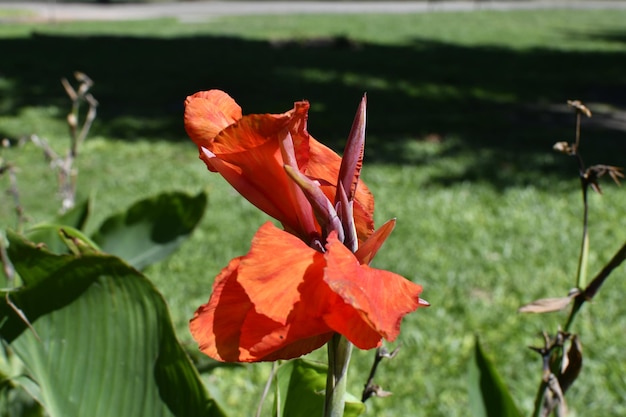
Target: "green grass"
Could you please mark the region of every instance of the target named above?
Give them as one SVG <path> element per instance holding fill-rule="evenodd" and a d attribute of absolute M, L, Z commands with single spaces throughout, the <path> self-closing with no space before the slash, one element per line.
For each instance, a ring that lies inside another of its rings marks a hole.
<path fill-rule="evenodd" d="M 33 17 L 33 13 L 27 10 L 17 9 L 12 9 L 2 8 L 0 5 L 0 19 L 9 19 L 26 18 Z"/>
<path fill-rule="evenodd" d="M 391 269 L 425 286 L 423 295 L 433 306 L 409 316 L 403 325 L 400 356 L 381 367 L 376 381 L 395 395 L 367 402 L 370 416 L 466 416 L 467 402 L 465 375 L 475 333 L 479 335 L 521 408 L 528 414 L 541 373 L 539 357 L 525 346 L 539 343 L 538 333 L 564 323 L 565 313 L 527 317 L 515 313 L 518 306 L 540 297 L 564 295 L 574 284 L 582 213 L 575 162 L 550 151 L 553 142 L 573 139 L 573 117 L 559 106 L 568 98 L 580 98 L 601 112 L 583 125 L 583 151 L 588 163 L 624 164 L 624 127 L 616 123 L 616 111 L 625 107 L 626 80 L 621 63 L 626 49 L 625 12 L 606 11 L 485 12 L 390 16 L 323 16 L 233 17 L 186 25 L 170 20 L 114 23 L 3 24 L 0 28 L 0 50 L 11 57 L 0 70 L 0 136 L 14 139 L 36 132 L 61 150 L 68 136 L 62 119 L 70 107 L 58 80 L 80 69 L 95 79 L 94 94 L 100 102 L 99 116 L 78 160 L 80 193 L 97 196 L 92 229 L 108 214 L 163 189 L 209 190 L 210 206 L 199 230 L 175 255 L 146 272 L 166 297 L 182 342 L 195 349 L 185 326 L 196 307 L 208 299 L 212 279 L 228 260 L 247 251 L 251 236 L 266 218 L 205 168 L 182 130 L 182 102 L 187 94 L 211 87 L 226 89 L 247 112 L 282 112 L 301 97 L 312 101 L 308 130 L 317 138 L 341 150 L 362 92 L 368 92 L 368 144 L 363 177 L 377 198 L 376 224 L 397 216 L 398 226 L 376 259 L 376 267 Z M 586 363 L 580 378 L 568 394 L 569 406 L 580 415 L 623 415 L 626 386 L 624 361 L 626 310 L 621 295 L 626 289 L 623 266 L 608 280 L 594 303 L 586 306 L 574 329 L 582 335 Z M 597 272 L 626 239 L 623 222 L 626 193 L 606 182 L 604 196 L 591 195 L 591 241 L 590 274 Z M 38 150 L 31 145 L 2 151 L 2 156 L 20 168 L 18 177 L 24 206 L 34 222 L 52 214 L 56 201 L 55 180 Z M 206 377 L 212 388 L 237 415 L 252 415 L 270 365 L 261 364 L 235 368 L 221 368 Z M 360 393 L 372 360 L 372 352 L 356 352 L 350 374 L 351 392 Z M 15 224 L 10 198 L 0 199 L 0 228 Z M 5 175 L 0 178 L 3 190 L 9 185 Z M 323 360 L 323 350 L 312 355 Z"/>

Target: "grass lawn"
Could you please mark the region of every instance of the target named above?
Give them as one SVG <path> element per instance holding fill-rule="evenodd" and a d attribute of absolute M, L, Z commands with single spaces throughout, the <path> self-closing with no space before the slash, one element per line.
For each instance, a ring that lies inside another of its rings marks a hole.
<path fill-rule="evenodd" d="M 397 229 L 374 261 L 377 267 L 393 270 L 425 286 L 423 296 L 433 305 L 408 317 L 403 324 L 400 355 L 380 368 L 376 381 L 395 395 L 368 401 L 368 416 L 466 416 L 468 407 L 466 373 L 475 335 L 479 335 L 525 415 L 530 412 L 541 371 L 540 358 L 526 347 L 540 344 L 539 331 L 554 332 L 566 319 L 565 313 L 537 316 L 518 315 L 517 307 L 536 298 L 563 296 L 573 286 L 583 217 L 575 162 L 550 150 L 555 141 L 573 140 L 574 118 L 563 103 L 576 97 L 589 105 L 595 116 L 583 122 L 583 154 L 588 162 L 623 166 L 625 157 L 626 55 L 626 11 L 543 11 L 448 13 L 404 15 L 231 17 L 185 24 L 170 20 L 112 23 L 1 24 L 0 47 L 5 57 L 0 68 L 0 137 L 15 141 L 34 132 L 61 150 L 68 138 L 64 118 L 70 106 L 58 80 L 80 69 L 95 81 L 93 93 L 100 103 L 98 118 L 78 160 L 80 193 L 97 197 L 93 228 L 107 215 L 160 190 L 208 190 L 210 206 L 200 228 L 174 256 L 146 271 L 168 301 L 180 339 L 195 351 L 185 324 L 197 307 L 209 298 L 212 279 L 231 258 L 247 251 L 251 236 L 266 218 L 205 168 L 181 126 L 184 96 L 203 89 L 220 88 L 229 92 L 248 113 L 287 111 L 296 99 L 310 99 L 309 132 L 318 139 L 341 151 L 361 94 L 368 93 L 368 139 L 363 177 L 377 198 L 376 224 L 397 216 Z M 621 295 L 626 289 L 623 266 L 606 282 L 593 304 L 586 305 L 573 330 L 582 336 L 585 359 L 582 375 L 566 396 L 576 415 L 626 415 L 625 308 Z M 624 242 L 625 191 L 605 181 L 604 196 L 590 196 L 591 253 L 589 274 L 593 276 Z M 55 180 L 38 150 L 31 145 L 2 150 L 2 156 L 20 168 L 18 175 L 23 204 L 33 223 L 52 215 L 56 204 Z M 270 364 L 219 369 L 206 376 L 211 392 L 238 415 L 253 415 Z M 354 352 L 349 384 L 353 393 L 360 394 L 374 353 Z M 0 227 L 11 227 L 16 222 L 10 197 L 0 199 Z M 7 176 L 1 176 L 0 188 L 8 188 Z M 322 361 L 324 350 L 312 354 Z"/>

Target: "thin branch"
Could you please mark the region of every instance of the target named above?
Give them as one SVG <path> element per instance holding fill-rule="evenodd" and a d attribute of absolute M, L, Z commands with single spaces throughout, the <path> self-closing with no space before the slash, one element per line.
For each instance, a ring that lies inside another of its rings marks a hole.
<path fill-rule="evenodd" d="M 34 134 L 26 139 L 30 141 L 42 150 L 47 161 L 51 162 L 51 166 L 56 166 L 60 158 L 56 152 L 51 148 L 47 141 Z"/>
<path fill-rule="evenodd" d="M 595 295 L 612 271 L 618 267 L 626 258 L 626 242 L 613 257 L 590 283 L 583 292 L 584 300 L 587 301 L 591 300 Z"/>
<path fill-rule="evenodd" d="M 12 281 L 15 277 L 15 270 L 9 258 L 2 238 L 0 238 L 0 262 L 2 266 L 3 271 L 8 281 Z"/>
<path fill-rule="evenodd" d="M 10 185 L 9 192 L 13 198 L 14 202 L 15 210 L 17 218 L 17 223 L 16 228 L 18 231 L 21 230 L 22 225 L 27 221 L 27 216 L 26 218 L 25 212 L 21 204 L 16 172 L 16 168 L 8 163 L 6 172 L 8 173 Z"/>
<path fill-rule="evenodd" d="M 76 141 L 76 146 L 74 150 L 74 155 L 77 156 L 78 148 L 86 138 L 89 131 L 96 117 L 97 113 L 97 107 L 99 103 L 97 101 L 92 95 L 93 94 L 87 93 L 84 97 L 88 104 L 89 108 L 85 119 L 79 135 Z"/>
<path fill-rule="evenodd" d="M 13 303 L 10 299 L 9 292 L 6 292 L 5 297 L 5 299 L 10 308 L 15 312 L 28 327 L 33 333 L 35 337 L 38 341 L 42 341 L 41 340 L 38 334 L 32 325 L 23 311 Z"/>
<path fill-rule="evenodd" d="M 368 399 L 373 396 L 385 397 L 391 395 L 391 393 L 383 390 L 380 386 L 374 383 L 374 379 L 379 363 L 385 358 L 391 359 L 395 357 L 399 351 L 400 347 L 398 345 L 392 352 L 388 352 L 388 350 L 384 347 L 377 348 L 376 352 L 370 373 L 367 381 L 364 387 L 362 394 L 362 402 L 364 402 Z"/>

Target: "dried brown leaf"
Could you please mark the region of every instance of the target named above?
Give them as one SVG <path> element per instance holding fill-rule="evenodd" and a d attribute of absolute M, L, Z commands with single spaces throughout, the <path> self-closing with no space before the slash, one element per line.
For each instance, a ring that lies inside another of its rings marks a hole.
<path fill-rule="evenodd" d="M 614 166 L 598 164 L 590 167 L 585 171 L 584 176 L 585 181 L 592 187 L 592 189 L 602 195 L 602 192 L 598 180 L 601 177 L 607 174 L 612 178 L 617 185 L 621 185 L 619 179 L 620 178 L 624 178 L 624 174 L 622 172 L 623 168 Z"/>
<path fill-rule="evenodd" d="M 583 362 L 582 346 L 578 337 L 575 334 L 570 341 L 570 347 L 566 355 L 563 359 L 563 369 L 561 374 L 558 379 L 564 394 L 574 382 L 578 376 L 582 368 Z"/>
<path fill-rule="evenodd" d="M 563 309 L 569 305 L 572 300 L 579 292 L 578 290 L 573 290 L 565 297 L 549 298 L 539 299 L 534 301 L 519 308 L 517 312 L 524 313 L 545 313 L 559 311 Z"/>

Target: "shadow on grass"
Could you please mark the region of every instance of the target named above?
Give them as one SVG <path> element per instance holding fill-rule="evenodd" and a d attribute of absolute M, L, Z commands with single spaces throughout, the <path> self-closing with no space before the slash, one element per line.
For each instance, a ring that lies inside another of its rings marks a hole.
<path fill-rule="evenodd" d="M 596 162 L 624 165 L 626 118 L 617 108 L 626 108 L 626 81 L 622 52 L 566 52 L 546 48 L 522 51 L 493 47 L 467 47 L 418 39 L 405 46 L 359 43 L 343 38 L 315 39 L 280 43 L 211 36 L 181 37 L 169 39 L 139 37 L 34 35 L 29 38 L 0 39 L 0 49 L 7 58 L 0 69 L 0 76 L 7 80 L 0 88 L 0 107 L 5 113 L 16 114 L 22 107 L 50 105 L 64 109 L 69 106 L 58 79 L 80 69 L 95 81 L 93 92 L 101 104 L 94 133 L 121 140 L 141 139 L 187 141 L 181 121 L 185 96 L 202 89 L 219 88 L 228 91 L 248 113 L 287 111 L 294 100 L 305 98 L 312 102 L 309 124 L 311 134 L 341 151 L 361 94 L 368 93 L 368 160 L 411 165 L 425 161 L 406 151 L 412 142 L 426 140 L 452 144 L 444 151 L 449 156 L 466 153 L 474 158 L 463 173 L 436 179 L 444 183 L 466 180 L 490 180 L 497 188 L 519 184 L 518 172 L 573 172 L 561 169 L 566 158 L 546 157 L 554 141 L 573 140 L 574 115 L 563 105 L 567 99 L 578 98 L 589 104 L 601 103 L 601 111 L 584 124 L 584 136 L 595 143 L 586 154 Z M 623 42 L 626 34 L 594 34 Z"/>

